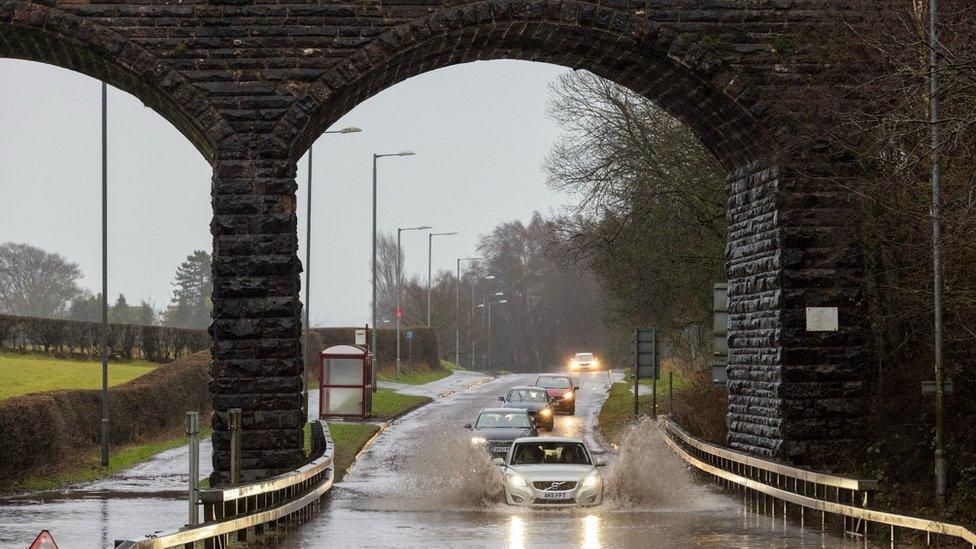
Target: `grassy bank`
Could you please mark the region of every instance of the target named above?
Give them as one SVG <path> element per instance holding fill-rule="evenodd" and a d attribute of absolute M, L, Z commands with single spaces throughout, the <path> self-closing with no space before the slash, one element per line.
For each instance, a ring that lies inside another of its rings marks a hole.
<path fill-rule="evenodd" d="M 614 383 L 609 391 L 609 395 L 598 416 L 599 427 L 606 439 L 613 444 L 620 444 L 627 429 L 634 421 L 633 389 L 633 380 L 622 382 Z M 667 373 L 663 372 L 657 384 L 657 405 L 659 414 L 668 412 L 668 388 Z M 652 394 L 649 392 L 640 396 L 638 402 L 640 415 L 650 415 L 652 408 Z M 691 382 L 675 373 L 673 380 L 673 384 L 676 396 L 679 390 Z M 645 384 L 643 379 L 640 384 Z"/>
<path fill-rule="evenodd" d="M 440 362 L 441 368 L 450 371 L 464 370 L 466 369 L 459 365 L 447 360 L 441 359 Z"/>
<path fill-rule="evenodd" d="M 61 389 L 96 389 L 101 387 L 101 363 L 97 361 L 59 358 L 40 353 L 22 354 L 6 352 L 0 352 L 0 401 L 18 395 Z M 109 365 L 109 383 L 113 386 L 123 383 L 154 370 L 160 364 L 139 360 L 122 362 L 111 361 Z"/>
<path fill-rule="evenodd" d="M 400 378 L 397 380 L 395 370 L 388 367 L 380 369 L 377 373 L 377 379 L 384 381 L 394 382 L 417 385 L 423 384 L 442 379 L 452 374 L 452 370 L 444 368 L 431 368 L 425 365 L 412 365 L 411 367 L 402 367 Z"/>
<path fill-rule="evenodd" d="M 389 389 L 381 389 L 373 395 L 373 419 L 383 421 L 392 419 L 412 409 L 431 401 L 429 397 L 401 394 Z"/>
<path fill-rule="evenodd" d="M 98 480 L 130 468 L 147 461 L 159 453 L 185 445 L 187 441 L 185 434 L 157 441 L 123 446 L 110 454 L 108 467 L 101 467 L 100 462 L 100 450 L 94 450 L 81 453 L 68 462 L 53 470 L 29 476 L 19 481 L 0 487 L 3 492 L 41 491 L 58 489 L 66 486 Z M 213 431 L 209 428 L 201 429 L 201 439 L 209 437 Z"/>
<path fill-rule="evenodd" d="M 372 423 L 358 423 L 330 422 L 329 427 L 335 446 L 334 462 L 335 466 L 335 480 L 340 482 L 354 461 L 356 456 L 370 438 L 381 428 L 377 425 Z"/>

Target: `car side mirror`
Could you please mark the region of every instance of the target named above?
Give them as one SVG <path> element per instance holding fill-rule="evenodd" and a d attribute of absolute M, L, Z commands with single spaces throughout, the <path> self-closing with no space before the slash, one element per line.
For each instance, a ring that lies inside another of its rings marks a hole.
<path fill-rule="evenodd" d="M 504 458 L 498 457 L 497 457 L 492 460 L 493 464 L 497 466 L 503 467 L 505 466 L 505 462 Z"/>
<path fill-rule="evenodd" d="M 606 461 L 602 458 L 596 458 L 595 461 L 595 465 L 598 467 L 603 467 L 607 465 Z"/>
<path fill-rule="evenodd" d="M 580 387 L 579 386 L 575 386 L 573 387 L 574 391 L 576 391 L 580 390 Z"/>
<path fill-rule="evenodd" d="M 499 395 L 498 400 L 504 402 L 505 398 L 506 397 L 500 396 Z"/>
<path fill-rule="evenodd" d="M 464 425 L 464 428 L 470 430 L 472 429 L 472 424 L 469 423 Z"/>

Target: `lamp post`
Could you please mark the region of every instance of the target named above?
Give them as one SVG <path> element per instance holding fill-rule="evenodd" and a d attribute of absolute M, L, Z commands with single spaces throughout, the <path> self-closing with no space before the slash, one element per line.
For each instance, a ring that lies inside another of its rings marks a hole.
<path fill-rule="evenodd" d="M 401 362 L 401 336 L 400 336 L 402 320 L 401 298 L 402 292 L 402 282 L 401 237 L 403 231 L 426 230 L 432 228 L 429 226 L 417 226 L 419 227 L 397 228 L 396 268 L 396 306 L 398 314 L 396 316 L 396 380 L 400 380 Z"/>
<path fill-rule="evenodd" d="M 472 370 L 475 366 L 475 345 L 473 324 L 476 305 L 475 304 L 475 292 L 477 280 L 472 280 L 471 307 L 469 322 L 470 354 L 471 361 L 470 363 Z M 493 280 L 497 277 L 493 275 L 487 275 L 480 280 L 482 281 Z"/>
<path fill-rule="evenodd" d="M 308 370 L 310 366 L 307 362 L 308 357 L 310 325 L 309 321 L 310 313 L 310 274 L 311 236 L 312 188 L 312 169 L 313 147 L 311 144 L 308 153 L 307 185 L 306 246 L 305 271 L 304 338 L 305 357 L 303 375 L 303 405 L 306 416 L 308 411 Z M 361 129 L 354 127 L 348 127 L 337 130 L 327 130 L 322 134 L 344 134 L 361 132 Z"/>
<path fill-rule="evenodd" d="M 434 236 L 450 236 L 457 235 L 457 232 L 443 232 L 439 233 L 428 233 L 428 266 L 427 289 L 427 313 L 426 324 L 429 329 L 431 326 L 431 305 L 432 275 L 432 241 Z"/>
<path fill-rule="evenodd" d="M 940 509 L 944 509 L 946 494 L 946 464 L 944 442 L 944 379 L 943 356 L 943 305 L 942 301 L 943 283 L 941 208 L 941 142 L 940 85 L 938 77 L 939 60 L 938 27 L 938 11 L 937 0 L 929 0 L 929 28 L 928 45 L 929 53 L 932 166 L 931 171 L 933 262 L 934 347 L 935 407 L 935 440 L 934 465 L 936 500 Z"/>
<path fill-rule="evenodd" d="M 456 295 L 455 318 L 455 365 L 460 366 L 459 350 L 460 344 L 460 328 L 459 324 L 460 312 L 460 265 L 462 261 L 476 261 L 482 259 L 479 257 L 467 257 L 465 258 L 458 258 L 456 261 Z"/>
<path fill-rule="evenodd" d="M 484 307 L 487 305 L 488 338 L 487 345 L 487 366 L 486 370 L 490 370 L 493 368 L 492 353 L 492 331 L 491 308 L 493 304 L 504 304 L 508 302 L 505 298 L 497 301 L 489 301 L 479 307 Z M 503 292 L 496 292 L 494 296 L 502 296 Z"/>
<path fill-rule="evenodd" d="M 376 245 L 377 227 L 377 162 L 379 158 L 399 156 L 412 156 L 416 154 L 410 150 L 397 153 L 381 154 L 373 154 L 372 187 L 372 284 L 371 320 L 372 325 L 370 351 L 377 362 L 372 369 L 371 383 L 373 393 L 377 391 L 376 378 L 378 365 L 377 342 L 377 311 L 376 307 L 377 287 L 377 249 Z"/>
<path fill-rule="evenodd" d="M 103 81 L 101 85 L 101 123 L 102 205 L 102 288 L 100 350 L 100 354 L 102 369 L 102 388 L 101 395 L 102 399 L 101 438 L 101 465 L 106 468 L 109 464 L 109 410 L 107 340 L 108 325 L 107 286 L 107 161 L 107 84 Z"/>

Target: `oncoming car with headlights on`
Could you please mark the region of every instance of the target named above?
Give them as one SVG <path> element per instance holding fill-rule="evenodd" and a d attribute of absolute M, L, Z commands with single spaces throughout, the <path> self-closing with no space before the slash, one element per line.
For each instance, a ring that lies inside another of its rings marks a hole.
<path fill-rule="evenodd" d="M 471 430 L 471 444 L 484 446 L 492 457 L 506 456 L 514 440 L 523 437 L 533 437 L 538 435 L 532 419 L 525 410 L 510 408 L 486 408 L 481 410 L 474 424 L 469 424 L 464 427 Z"/>
<path fill-rule="evenodd" d="M 540 374 L 536 380 L 535 385 L 546 390 L 549 397 L 553 404 L 554 411 L 558 413 L 566 413 L 574 416 L 576 407 L 576 396 L 579 386 L 575 386 L 571 377 L 567 375 L 555 374 Z"/>
<path fill-rule="evenodd" d="M 554 412 L 551 401 L 546 390 L 535 386 L 517 386 L 510 389 L 506 395 L 498 397 L 503 403 L 503 408 L 520 408 L 525 410 L 529 415 L 538 429 L 552 431 L 554 427 Z"/>
<path fill-rule="evenodd" d="M 511 505 L 550 507 L 557 506 L 598 506 L 603 500 L 603 478 L 597 468 L 604 462 L 594 460 L 583 442 L 575 438 L 532 437 L 516 439 L 506 459 L 498 458 L 494 462 L 503 468 L 504 486 L 506 502 Z"/>
<path fill-rule="evenodd" d="M 600 367 L 600 361 L 591 353 L 576 353 L 570 361 L 569 366 L 572 371 L 585 371 L 598 370 Z"/>

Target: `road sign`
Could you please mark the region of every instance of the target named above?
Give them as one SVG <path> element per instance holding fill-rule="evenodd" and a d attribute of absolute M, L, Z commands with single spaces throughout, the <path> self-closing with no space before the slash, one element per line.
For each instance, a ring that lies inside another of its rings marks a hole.
<path fill-rule="evenodd" d="M 403 312 L 402 308 L 398 307 L 397 306 L 394 310 L 394 314 L 396 318 L 402 318 L 403 316 Z"/>
<path fill-rule="evenodd" d="M 58 549 L 58 546 L 51 535 L 48 530 L 42 530 L 40 533 L 31 545 L 29 549 Z"/>
<path fill-rule="evenodd" d="M 406 339 L 409 341 L 414 339 L 416 335 L 416 333 L 412 330 L 407 330 L 405 333 Z"/>
<path fill-rule="evenodd" d="M 655 378 L 659 377 L 660 365 L 660 345 L 658 333 L 654 328 L 647 330 L 635 330 L 631 355 L 634 360 L 636 374 L 639 379 Z"/>
<path fill-rule="evenodd" d="M 728 338 L 728 283 L 716 283 L 713 287 L 713 343 L 712 376 L 713 384 L 723 387 L 727 386 Z"/>
<path fill-rule="evenodd" d="M 366 329 L 355 329 L 355 345 L 366 345 Z"/>
<path fill-rule="evenodd" d="M 922 395 L 935 395 L 937 386 L 935 381 L 922 381 Z M 953 393 L 953 386 L 952 379 L 950 378 L 943 381 L 943 394 L 950 395 Z"/>

